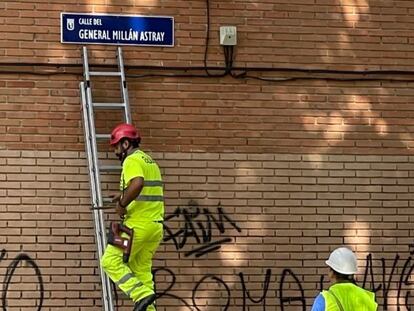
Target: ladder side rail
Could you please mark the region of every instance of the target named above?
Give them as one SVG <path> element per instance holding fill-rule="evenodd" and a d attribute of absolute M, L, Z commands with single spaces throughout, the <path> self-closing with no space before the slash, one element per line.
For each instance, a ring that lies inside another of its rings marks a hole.
<path fill-rule="evenodd" d="M 98 154 L 96 141 L 94 138 L 96 134 L 95 132 L 93 116 L 93 112 L 91 108 L 90 100 L 88 100 L 88 93 L 91 93 L 90 88 L 86 87 L 86 96 L 87 100 L 86 101 L 88 122 L 89 128 L 89 142 L 91 153 L 90 152 L 92 165 L 93 169 L 92 172 L 94 176 L 95 184 L 94 190 L 94 194 L 96 198 L 93 203 L 94 203 L 94 209 L 103 205 L 102 193 L 100 183 L 98 161 Z M 106 245 L 106 238 L 104 234 L 102 237 L 103 244 Z M 103 217 L 101 215 L 100 219 L 100 223 L 104 223 Z M 102 210 L 99 210 L 102 215 Z"/>
<path fill-rule="evenodd" d="M 96 182 L 96 177 L 94 173 L 94 164 L 91 143 L 90 129 L 89 127 L 88 114 L 87 110 L 88 110 L 87 104 L 85 98 L 85 88 L 84 82 L 80 82 L 80 86 L 82 102 L 82 108 L 84 124 L 84 128 L 86 151 L 87 155 L 89 175 L 91 191 L 92 205 L 93 207 L 97 207 L 98 202 L 96 194 L 97 193 L 96 188 L 97 183 Z M 101 251 L 103 247 L 101 236 L 97 234 L 101 228 L 100 222 L 99 221 L 99 217 L 94 217 L 95 222 L 94 223 L 96 231 L 98 248 Z M 94 216 L 98 216 L 97 214 L 98 210 L 93 209 Z"/>
<path fill-rule="evenodd" d="M 96 188 L 96 177 L 94 173 L 93 158 L 91 147 L 91 139 L 88 118 L 88 109 L 85 97 L 85 86 L 84 82 L 80 82 L 80 87 L 82 103 L 82 108 L 84 124 L 85 144 L 88 163 L 89 177 L 90 181 L 92 204 L 93 208 L 97 206 Z M 99 220 L 99 210 L 93 210 L 94 217 L 94 221 L 96 240 L 98 247 L 99 253 L 102 253 L 103 246 L 103 242 L 100 234 L 101 230 L 101 224 Z"/>
<path fill-rule="evenodd" d="M 122 97 L 124 104 L 124 120 L 125 122 L 130 124 L 132 123 L 132 119 L 130 111 L 129 99 L 128 95 L 127 86 L 125 75 L 124 63 L 123 61 L 122 48 L 118 46 L 117 51 L 117 55 L 118 67 L 121 74 L 121 79 L 120 84 L 122 92 Z"/>
<path fill-rule="evenodd" d="M 95 186 L 95 207 L 103 206 L 103 201 L 101 189 L 101 184 L 99 176 L 100 176 L 98 158 L 98 153 L 96 141 L 94 138 L 96 135 L 94 119 L 94 114 L 92 108 L 92 92 L 90 87 L 87 83 L 86 88 L 86 101 L 89 108 L 87 111 L 90 128 L 89 126 L 91 141 L 91 150 L 93 155 L 92 160 L 94 168 L 95 180 L 96 185 Z M 106 246 L 107 244 L 105 232 L 105 227 L 103 215 L 103 211 L 98 209 L 97 213 L 98 219 L 100 240 L 102 241 L 102 245 Z M 112 298 L 112 293 L 110 287 L 110 283 L 108 278 L 105 273 L 105 282 L 107 289 L 108 294 L 106 297 L 110 305 L 111 311 L 113 307 Z M 103 255 L 104 250 L 102 246 L 100 250 L 98 247 L 98 254 L 100 260 Z"/>
<path fill-rule="evenodd" d="M 83 58 L 84 80 L 80 86 L 82 99 L 85 134 L 85 141 L 88 157 L 88 165 L 90 178 L 93 207 L 98 207 L 103 206 L 104 202 L 102 195 L 100 176 L 100 170 L 97 143 L 97 137 L 102 135 L 96 133 L 94 114 L 94 108 L 107 109 L 116 109 L 116 105 L 123 109 L 124 122 L 132 124 L 129 102 L 122 51 L 121 47 L 117 47 L 118 75 L 120 78 L 120 83 L 122 100 L 122 104 L 97 104 L 93 102 L 92 89 L 92 84 L 90 78 L 93 75 L 107 75 L 107 73 L 95 72 L 91 72 L 89 68 L 88 55 L 87 47 L 83 46 Z M 97 242 L 98 254 L 100 260 L 103 256 L 104 248 L 107 244 L 105 231 L 104 218 L 104 214 L 102 210 L 93 210 L 95 225 L 95 233 Z M 110 281 L 99 264 L 102 284 L 103 299 L 103 306 L 105 311 L 114 311 L 113 295 Z"/>
<path fill-rule="evenodd" d="M 102 206 L 103 202 L 100 186 L 99 177 L 99 172 L 97 164 L 97 150 L 96 141 L 93 137 L 94 131 L 93 113 L 91 103 L 91 97 L 87 94 L 91 95 L 90 88 L 86 85 L 85 89 L 85 82 L 81 82 L 80 91 L 82 100 L 86 149 L 87 149 L 88 164 L 90 180 L 92 201 L 94 207 Z M 99 260 L 102 258 L 104 249 L 106 242 L 105 228 L 102 210 L 94 210 L 93 213 L 96 239 L 98 251 L 98 256 Z M 98 264 L 100 272 L 103 298 L 103 306 L 105 311 L 113 311 L 114 307 L 110 281 L 103 270 L 99 262 Z"/>
<path fill-rule="evenodd" d="M 82 50 L 83 60 L 84 82 L 86 83 L 86 87 L 90 87 L 90 74 L 88 58 L 88 52 L 86 46 L 83 46 Z"/>

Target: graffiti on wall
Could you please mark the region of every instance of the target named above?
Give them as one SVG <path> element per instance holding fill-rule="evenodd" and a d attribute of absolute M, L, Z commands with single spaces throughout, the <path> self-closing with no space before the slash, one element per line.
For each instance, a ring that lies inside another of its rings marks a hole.
<path fill-rule="evenodd" d="M 271 283 L 273 273 L 272 269 L 267 269 L 264 278 L 262 286 L 262 295 L 257 297 L 252 297 L 249 291 L 246 275 L 242 272 L 238 273 L 239 287 L 224 281 L 220 276 L 212 274 L 201 275 L 198 281 L 194 284 L 191 296 L 191 303 L 182 297 L 174 294 L 174 286 L 176 282 L 176 276 L 174 272 L 167 268 L 158 268 L 153 271 L 156 280 L 158 276 L 162 275 L 163 280 L 169 280 L 168 286 L 157 293 L 158 298 L 169 297 L 178 301 L 180 305 L 184 306 L 190 311 L 201 311 L 201 306 L 197 302 L 197 298 L 200 293 L 205 291 L 205 289 L 201 290 L 203 283 L 209 283 L 208 290 L 214 291 L 217 295 L 221 297 L 220 301 L 219 310 L 228 310 L 230 306 L 231 297 L 240 297 L 240 293 L 232 293 L 233 288 L 241 288 L 242 306 L 243 311 L 248 310 L 248 307 L 256 305 L 262 307 L 264 311 L 267 310 L 274 310 L 275 301 L 269 303 L 268 309 L 266 307 L 269 300 L 269 292 L 273 290 L 276 294 L 277 301 L 280 306 L 280 310 L 284 311 L 288 306 L 295 306 L 297 310 L 305 311 L 307 303 L 302 283 L 301 278 L 290 269 L 283 269 L 280 275 L 276 275 L 274 283 Z M 414 285 L 414 263 L 411 256 L 404 260 L 400 260 L 400 256 L 396 254 L 392 262 L 390 262 L 383 258 L 379 260 L 381 264 L 382 274 L 378 274 L 374 275 L 373 270 L 374 263 L 372 254 L 368 254 L 365 261 L 365 268 L 362 281 L 358 284 L 363 287 L 379 294 L 383 297 L 382 310 L 389 310 L 388 298 L 392 287 L 397 289 L 397 298 L 396 303 L 397 311 L 408 311 L 413 310 L 414 304 L 414 299 L 412 286 Z M 318 286 L 321 291 L 324 287 L 324 276 L 321 276 L 320 281 Z M 212 282 L 216 286 L 211 286 Z M 312 300 L 307 302 L 311 304 Z"/>
<path fill-rule="evenodd" d="M 165 242 L 172 241 L 176 249 L 180 252 L 187 244 L 196 245 L 193 249 L 184 252 L 185 257 L 193 255 L 197 257 L 220 249 L 221 245 L 233 241 L 228 236 L 222 237 L 226 230 L 226 224 L 228 229 L 235 229 L 240 233 L 241 229 L 220 206 L 213 212 L 206 208 L 200 208 L 196 201 L 190 201 L 187 207 L 179 207 L 170 215 L 166 217 L 166 222 L 173 220 L 180 220 L 181 227 L 175 231 L 165 223 Z M 166 297 L 174 298 L 189 310 L 200 310 L 197 298 L 202 290 L 204 284 L 209 283 L 209 289 L 219 294 L 221 298 L 219 307 L 224 311 L 230 307 L 231 297 L 240 297 L 240 293 L 232 294 L 233 288 L 241 288 L 242 310 L 247 310 L 250 305 L 261 305 L 265 311 L 269 297 L 270 287 L 275 284 L 271 283 L 273 271 L 267 268 L 262 286 L 263 292 L 260 297 L 252 297 L 248 288 L 248 284 L 245 280 L 247 276 L 242 272 L 238 273 L 239 285 L 226 283 L 219 275 L 209 274 L 201 275 L 199 280 L 194 285 L 192 292 L 191 304 L 185 299 L 174 294 L 174 286 L 176 282 L 175 272 L 167 268 L 154 269 L 155 279 L 160 273 L 164 275 L 164 280 L 170 280 L 166 288 L 158 293 L 159 298 Z M 414 303 L 411 288 L 414 283 L 414 264 L 411 255 L 404 262 L 397 253 L 391 263 L 384 258 L 380 259 L 381 274 L 374 273 L 374 267 L 378 266 L 376 260 L 374 263 L 372 254 L 368 254 L 365 261 L 365 268 L 362 280 L 359 285 L 374 292 L 379 296 L 383 297 L 383 310 L 389 310 L 389 296 L 391 288 L 397 288 L 397 311 L 404 310 L 410 311 Z M 286 268 L 280 274 L 275 276 L 277 284 L 273 290 L 281 310 L 284 311 L 289 305 L 306 311 L 306 300 L 302 282 L 303 278 L 298 276 L 290 269 Z M 325 282 L 325 277 L 321 276 L 317 288 L 323 290 Z M 410 255 L 414 254 L 414 243 L 409 245 Z M 274 309 L 275 302 L 271 303 Z"/>
<path fill-rule="evenodd" d="M 236 229 L 240 234 L 241 228 L 224 211 L 219 204 L 215 213 L 206 208 L 200 208 L 196 202 L 190 201 L 189 206 L 182 208 L 178 207 L 172 214 L 166 217 L 164 226 L 165 232 L 164 242 L 172 240 L 177 250 L 183 249 L 190 240 L 196 245 L 194 248 L 184 253 L 185 257 L 193 255 L 196 257 L 219 250 L 222 244 L 233 242 L 231 237 L 221 237 L 226 231 L 226 224 L 228 229 Z M 166 223 L 173 220 L 178 220 L 183 226 L 175 231 Z M 216 236 L 212 233 L 218 230 L 218 235 Z"/>
<path fill-rule="evenodd" d="M 2 302 L 2 310 L 7 311 L 8 303 L 8 293 L 10 289 L 10 285 L 16 272 L 20 265 L 24 263 L 33 269 L 36 276 L 38 292 L 38 297 L 36 305 L 38 311 L 40 311 L 42 308 L 44 297 L 44 288 L 43 279 L 39 268 L 35 261 L 26 254 L 21 253 L 16 256 L 8 266 L 3 280 L 3 287 L 1 300 Z M 5 249 L 2 249 L 0 255 L 0 262 L 3 261 L 6 256 L 7 252 Z"/>
<path fill-rule="evenodd" d="M 218 306 L 222 311 L 227 310 L 230 306 L 231 296 L 231 289 L 230 285 L 217 275 L 209 274 L 203 275 L 193 288 L 191 298 L 192 304 L 188 303 L 185 299 L 173 293 L 173 288 L 176 281 L 176 277 L 173 271 L 167 268 L 158 268 L 153 270 L 155 280 L 158 275 L 162 275 L 163 279 L 171 280 L 166 289 L 157 292 L 158 298 L 167 297 L 177 300 L 181 306 L 185 306 L 190 311 L 201 311 L 202 306 L 197 304 L 197 297 L 202 292 L 205 297 L 205 290 L 201 287 L 206 283 L 215 283 L 214 288 L 210 285 L 208 288 L 217 292 L 221 298 L 222 304 Z M 279 281 L 279 302 L 282 311 L 289 305 L 299 302 L 303 311 L 306 311 L 306 302 L 303 289 L 301 283 L 296 275 L 289 269 L 284 269 L 281 277 Z M 247 311 L 249 306 L 256 305 L 263 306 L 263 310 L 266 310 L 266 299 L 268 295 L 272 273 L 272 269 L 267 269 L 264 278 L 262 296 L 253 298 L 248 288 L 248 283 L 245 279 L 245 274 L 241 271 L 238 275 L 242 290 L 242 310 Z M 296 288 L 297 292 L 292 294 L 292 287 Z M 292 281 L 294 285 L 292 286 Z"/>
<path fill-rule="evenodd" d="M 414 263 L 411 256 L 402 261 L 400 255 L 396 254 L 393 260 L 380 259 L 382 274 L 374 275 L 373 268 L 377 262 L 373 260 L 372 254 L 368 254 L 365 261 L 365 268 L 360 285 L 383 296 L 383 310 L 388 310 L 388 299 L 391 288 L 397 288 L 397 311 L 411 311 L 414 305 L 412 291 L 414 272 Z M 279 304 L 282 311 L 291 305 L 306 311 L 306 299 L 302 284 L 301 278 L 290 269 L 285 268 L 280 274 L 275 276 L 275 281 L 271 282 L 274 273 L 271 269 L 267 269 L 263 278 L 262 290 L 261 295 L 254 297 L 250 294 L 246 273 L 238 272 L 237 278 L 241 289 L 242 305 L 242 311 L 248 310 L 248 306 L 262 306 L 265 311 L 269 297 L 269 292 L 274 291 Z M 176 274 L 169 268 L 158 268 L 153 271 L 155 279 L 160 276 L 165 280 L 169 280 L 166 288 L 157 292 L 158 298 L 167 297 L 173 298 L 190 311 L 201 311 L 203 306 L 197 303 L 199 294 L 204 293 L 203 285 L 209 284 L 208 289 L 219 293 L 221 305 L 219 307 L 224 311 L 230 308 L 231 297 L 240 297 L 240 295 L 232 292 L 236 286 L 224 281 L 222 277 L 212 274 L 203 275 L 193 286 L 190 303 L 185 299 L 174 294 L 174 287 L 176 283 Z M 33 269 L 37 280 L 38 296 L 37 311 L 41 310 L 44 298 L 44 287 L 41 272 L 35 261 L 26 254 L 22 253 L 15 257 L 8 266 L 3 282 L 2 301 L 2 310 L 7 311 L 8 304 L 7 299 L 9 288 L 16 271 L 22 263 Z M 0 263 L 6 256 L 6 250 L 3 249 L 0 254 Z M 319 287 L 322 291 L 325 278 L 321 275 Z M 414 255 L 414 246 L 411 247 L 410 255 Z M 268 303 L 274 308 L 275 302 Z M 210 287 L 213 282 L 214 286 Z"/>
<path fill-rule="evenodd" d="M 156 291 L 161 306 L 163 298 L 169 298 L 174 300 L 187 311 L 200 311 L 206 308 L 205 301 L 206 291 L 219 298 L 214 301 L 216 307 L 220 310 L 226 311 L 232 307 L 232 301 L 241 297 L 241 310 L 245 311 L 254 306 L 259 307 L 264 311 L 269 310 L 275 310 L 275 305 L 282 311 L 294 309 L 305 311 L 312 302 L 314 297 L 305 297 L 304 284 L 304 277 L 295 273 L 292 269 L 286 268 L 279 272 L 270 268 L 266 269 L 261 282 L 260 290 L 257 289 L 257 281 L 253 289 L 249 284 L 250 275 L 245 272 L 241 271 L 234 275 L 236 281 L 226 281 L 225 277 L 211 273 L 198 276 L 192 287 L 190 296 L 183 297 L 176 293 L 183 291 L 174 289 L 179 273 L 165 267 L 153 269 L 155 284 L 162 284 L 163 288 Z M 390 259 L 383 258 L 375 259 L 373 254 L 368 254 L 365 260 L 364 270 L 359 279 L 359 285 L 376 293 L 381 299 L 382 310 L 390 310 L 390 298 L 393 298 L 392 306 L 397 308 L 397 311 L 409 311 L 414 310 L 414 261 L 412 257 L 414 253 L 414 243 L 409 245 L 409 257 L 403 260 L 399 254 Z M 228 229 L 234 229 L 240 233 L 241 229 L 224 211 L 219 205 L 214 213 L 206 208 L 200 208 L 194 204 L 187 208 L 178 208 L 168 219 L 183 218 L 183 226 L 176 231 L 166 226 L 166 241 L 172 241 L 177 250 L 182 250 L 187 244 L 196 245 L 193 249 L 185 251 L 185 255 L 199 257 L 210 252 L 217 251 L 223 243 L 232 242 L 230 238 L 221 236 Z M 5 273 L 1 298 L 3 311 L 8 311 L 8 299 L 14 279 L 19 276 L 19 267 L 28 267 L 33 270 L 36 280 L 36 310 L 41 311 L 44 300 L 44 289 L 43 280 L 40 269 L 34 260 L 26 254 L 20 253 L 8 265 Z M 328 285 L 324 276 L 320 276 L 317 287 L 320 291 Z M 4 248 L 0 253 L 0 263 L 5 262 L 7 252 Z M 193 243 L 187 243 L 191 238 Z M 157 281 L 160 277 L 163 281 Z"/>
<path fill-rule="evenodd" d="M 372 255 L 370 253 L 366 258 L 365 270 L 362 285 L 362 287 L 366 288 L 376 293 L 380 291 L 382 292 L 384 310 L 388 310 L 388 297 L 392 283 L 396 283 L 397 287 L 397 307 L 399 311 L 401 307 L 405 307 L 407 310 L 411 310 L 409 306 L 413 306 L 414 302 L 409 301 L 414 298 L 412 295 L 410 290 L 403 291 L 403 288 L 410 288 L 414 283 L 414 265 L 411 255 L 405 261 L 403 259 L 400 265 L 400 258 L 399 254 L 396 254 L 393 260 L 392 265 L 387 267 L 386 260 L 381 257 L 381 267 L 382 271 L 381 276 L 381 281 L 376 281 L 373 271 L 374 264 L 373 263 Z M 414 244 L 409 245 L 410 254 L 414 256 Z"/>

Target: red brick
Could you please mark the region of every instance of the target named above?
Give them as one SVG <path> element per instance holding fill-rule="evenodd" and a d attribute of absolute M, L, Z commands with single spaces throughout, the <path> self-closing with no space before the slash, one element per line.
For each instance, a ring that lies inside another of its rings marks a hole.
<path fill-rule="evenodd" d="M 325 273 L 324 261 L 334 247 L 347 243 L 360 253 L 359 259 L 372 252 L 377 266 L 381 257 L 391 260 L 397 253 L 407 257 L 412 236 L 413 208 L 412 154 L 412 89 L 407 81 L 345 81 L 305 80 L 278 82 L 225 78 L 185 78 L 173 77 L 137 79 L 127 76 L 133 116 L 143 135 L 143 148 L 155 154 L 164 173 L 167 215 L 192 200 L 212 211 L 219 203 L 243 230 L 226 233 L 234 241 L 204 258 L 187 258 L 169 242 L 162 243 L 155 266 L 167 266 L 176 273 L 177 281 L 171 292 L 190 301 L 194 284 L 207 272 L 232 281 L 237 273 L 244 272 L 254 297 L 260 297 L 265 268 L 271 268 L 277 283 L 281 269 L 289 268 L 297 274 L 303 286 L 308 305 L 317 292 L 319 275 Z M 9 256 L 2 261 L 4 269 L 22 249 L 34 259 L 42 270 L 46 289 L 45 310 L 99 310 L 101 302 L 89 194 L 78 86 L 82 68 L 61 67 L 71 73 L 56 75 L 26 75 L 21 66 L 0 66 L 17 72 L 2 75 L 0 86 L 0 172 L 2 208 L 2 237 Z M 305 0 L 290 2 L 275 0 L 250 3 L 245 1 L 211 2 L 211 21 L 208 64 L 222 66 L 224 59 L 218 40 L 218 27 L 226 23 L 238 26 L 238 43 L 234 60 L 237 66 L 360 70 L 373 69 L 410 70 L 414 68 L 410 53 L 413 5 L 409 1 L 372 3 L 368 6 L 339 5 L 323 0 L 311 5 Z M 8 1 L 0 3 L 0 22 L 4 27 L 0 34 L 3 62 L 49 64 L 35 68 L 26 66 L 24 70 L 56 70 L 55 64 L 81 64 L 79 46 L 59 44 L 59 11 L 75 7 L 77 12 L 89 12 L 93 5 L 96 12 L 132 14 L 170 15 L 175 17 L 176 45 L 173 49 L 124 47 L 126 65 L 147 66 L 203 66 L 206 23 L 204 1 L 110 4 L 97 0 L 86 5 L 77 0 L 57 1 L 52 5 L 40 0 L 35 3 Z M 9 306 L 31 311 L 35 303 L 30 283 L 22 283 L 21 293 L 13 291 L 8 297 Z M 114 63 L 113 47 L 89 46 L 95 63 Z M 98 97 L 115 99 L 118 84 L 107 80 L 99 85 Z M 287 71 L 270 72 L 258 70 L 247 73 L 253 76 L 282 78 L 298 75 Z M 276 310 L 279 306 L 275 285 L 271 283 L 265 307 Z M 106 132 L 119 117 L 115 114 L 104 114 L 97 125 Z M 231 309 L 242 306 L 240 287 L 231 287 Z M 178 301 L 162 298 L 157 305 L 161 311 L 177 307 Z M 103 178 L 104 189 L 116 189 L 118 175 Z M 183 73 L 161 68 L 151 70 L 137 69 L 133 72 L 161 74 Z M 396 298 L 389 294 L 389 309 L 396 306 Z M 170 280 L 163 278 L 159 287 L 165 288 Z M 189 237 L 186 251 L 196 244 Z M 383 78 L 393 78 L 397 75 L 383 74 Z M 106 160 L 115 158 L 102 152 Z M 124 300 L 123 309 L 132 306 Z M 378 292 L 379 302 L 383 302 L 382 293 Z"/>

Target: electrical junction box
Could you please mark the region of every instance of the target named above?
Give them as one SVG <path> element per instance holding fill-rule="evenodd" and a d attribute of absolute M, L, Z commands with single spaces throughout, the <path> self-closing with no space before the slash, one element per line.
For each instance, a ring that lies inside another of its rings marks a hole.
<path fill-rule="evenodd" d="M 236 26 L 221 26 L 220 29 L 220 44 L 223 45 L 228 46 L 232 46 L 236 45 L 237 41 L 237 31 Z"/>

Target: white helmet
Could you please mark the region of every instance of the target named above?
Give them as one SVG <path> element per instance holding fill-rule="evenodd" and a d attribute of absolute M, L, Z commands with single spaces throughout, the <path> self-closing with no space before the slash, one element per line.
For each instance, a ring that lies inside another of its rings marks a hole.
<path fill-rule="evenodd" d="M 351 275 L 356 273 L 358 269 L 357 264 L 357 259 L 354 253 L 349 248 L 341 247 L 336 249 L 330 254 L 329 259 L 325 263 L 335 271 L 341 274 L 347 275 Z"/>

